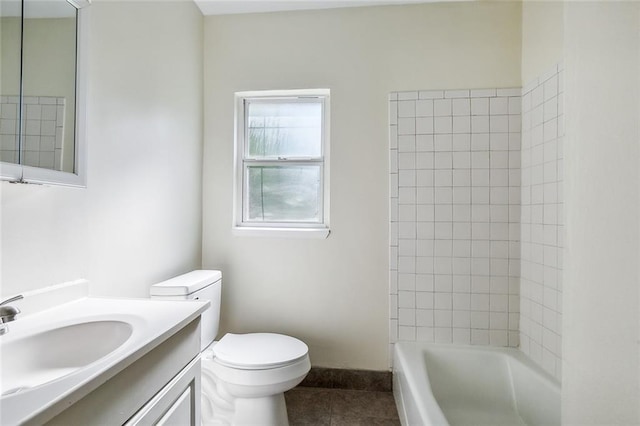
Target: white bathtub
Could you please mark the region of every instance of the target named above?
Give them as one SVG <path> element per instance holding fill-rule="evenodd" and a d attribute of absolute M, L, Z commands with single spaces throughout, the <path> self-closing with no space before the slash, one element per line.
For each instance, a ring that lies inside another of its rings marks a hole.
<path fill-rule="evenodd" d="M 395 345 L 394 355 L 393 390 L 402 425 L 511 425 L 560 425 L 560 388 L 557 382 L 530 361 L 517 349 L 434 344 L 419 342 L 400 342 Z"/>

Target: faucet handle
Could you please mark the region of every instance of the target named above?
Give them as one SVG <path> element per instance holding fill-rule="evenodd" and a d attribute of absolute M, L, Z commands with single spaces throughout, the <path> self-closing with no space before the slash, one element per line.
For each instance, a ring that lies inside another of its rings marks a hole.
<path fill-rule="evenodd" d="M 11 306 L 2 306 L 11 302 L 25 298 L 23 295 L 18 295 L 0 302 L 0 335 L 4 335 L 9 331 L 8 327 L 6 323 L 14 321 L 16 316 L 21 312 L 18 308 Z"/>
<path fill-rule="evenodd" d="M 0 301 L 0 306 L 1 306 L 14 301 L 23 299 L 25 297 L 22 295 L 19 295 L 12 297 L 1 302 Z"/>
<path fill-rule="evenodd" d="M 0 321 L 4 323 L 13 321 L 15 320 L 15 316 L 21 313 L 21 312 L 18 308 L 11 306 L 0 306 Z"/>

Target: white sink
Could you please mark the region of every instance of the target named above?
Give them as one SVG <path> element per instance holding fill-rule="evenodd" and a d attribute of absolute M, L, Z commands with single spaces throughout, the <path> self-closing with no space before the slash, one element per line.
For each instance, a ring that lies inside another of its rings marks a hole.
<path fill-rule="evenodd" d="M 73 324 L 54 328 L 18 338 L 8 342 L 2 346 L 1 380 L 0 385 L 2 396 L 24 391 L 70 374 L 106 356 L 122 345 L 131 337 L 133 329 L 131 324 L 121 321 L 102 320 Z"/>
<path fill-rule="evenodd" d="M 19 424 L 43 424 L 100 386 L 196 318 L 207 308 L 209 302 L 177 301 L 155 301 L 147 299 L 116 299 L 84 297 L 29 313 L 23 304 L 30 298 L 25 293 L 25 299 L 15 303 L 23 312 L 12 322 L 8 323 L 9 332 L 0 337 L 0 422 L 1 426 Z"/>

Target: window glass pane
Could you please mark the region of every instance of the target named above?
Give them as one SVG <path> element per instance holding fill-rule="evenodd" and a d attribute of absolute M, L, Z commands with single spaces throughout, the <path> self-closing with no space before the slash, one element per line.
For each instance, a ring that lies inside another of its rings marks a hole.
<path fill-rule="evenodd" d="M 249 102 L 247 110 L 248 156 L 252 158 L 303 157 L 320 157 L 322 153 L 321 145 L 322 129 L 322 104 L 318 102 L 308 102 Z"/>
<path fill-rule="evenodd" d="M 247 166 L 248 190 L 248 220 L 255 222 L 321 222 L 320 175 L 320 165 L 297 165 L 295 166 Z"/>

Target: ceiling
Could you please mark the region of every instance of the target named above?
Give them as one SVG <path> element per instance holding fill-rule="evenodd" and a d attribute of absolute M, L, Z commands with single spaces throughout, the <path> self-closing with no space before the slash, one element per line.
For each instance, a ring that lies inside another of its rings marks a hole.
<path fill-rule="evenodd" d="M 215 15 L 268 12 L 302 10 L 339 8 L 384 5 L 393 5 L 419 3 L 463 1 L 464 0 L 432 0 L 428 1 L 422 0 L 286 0 L 282 1 L 264 0 L 194 0 L 204 15 Z"/>

